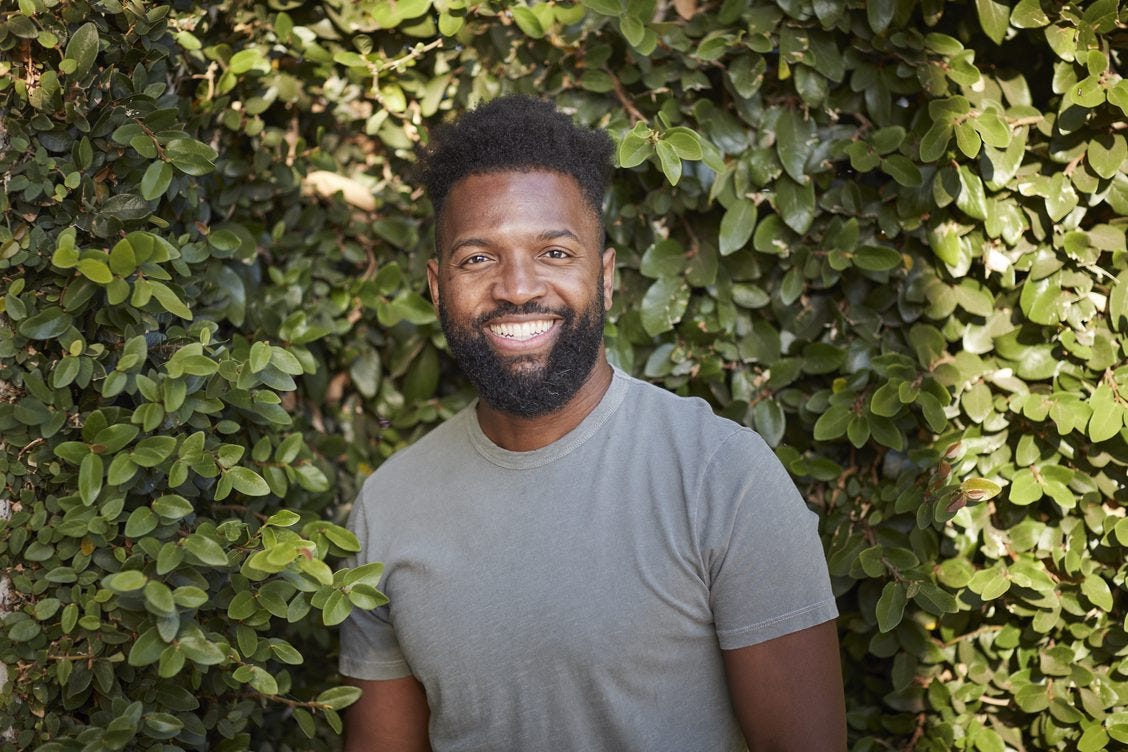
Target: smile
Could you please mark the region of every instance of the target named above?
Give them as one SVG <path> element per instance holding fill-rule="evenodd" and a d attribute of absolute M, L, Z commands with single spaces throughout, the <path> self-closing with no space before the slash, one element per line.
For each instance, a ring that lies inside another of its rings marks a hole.
<path fill-rule="evenodd" d="M 528 321 L 509 323 L 497 323 L 491 324 L 487 327 L 494 335 L 508 339 L 520 341 L 531 339 L 553 328 L 554 320 L 541 320 Z"/>

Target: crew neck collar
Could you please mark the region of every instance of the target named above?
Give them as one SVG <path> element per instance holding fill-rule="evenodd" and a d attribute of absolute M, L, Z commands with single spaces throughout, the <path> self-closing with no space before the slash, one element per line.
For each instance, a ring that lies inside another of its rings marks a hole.
<path fill-rule="evenodd" d="M 612 380 L 607 390 L 592 411 L 572 430 L 557 440 L 541 448 L 529 451 L 517 452 L 502 448 L 489 439 L 481 429 L 477 416 L 477 399 L 466 410 L 467 416 L 466 423 L 469 440 L 479 454 L 493 464 L 510 469 L 529 469 L 546 465 L 567 455 L 579 447 L 594 435 L 606 422 L 621 404 L 630 384 L 630 379 L 618 368 L 612 365 Z"/>

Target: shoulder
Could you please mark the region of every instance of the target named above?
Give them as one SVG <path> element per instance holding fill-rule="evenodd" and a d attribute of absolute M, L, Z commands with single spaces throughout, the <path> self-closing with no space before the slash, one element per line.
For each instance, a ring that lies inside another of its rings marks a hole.
<path fill-rule="evenodd" d="M 436 473 L 436 469 L 449 465 L 456 457 L 461 447 L 468 447 L 466 421 L 472 414 L 473 406 L 469 406 L 434 428 L 411 445 L 400 450 L 384 461 L 364 482 L 356 504 L 371 507 L 382 499 L 398 494 L 405 488 L 417 489 L 429 478 L 444 477 L 444 473 Z"/>
<path fill-rule="evenodd" d="M 728 457 L 733 453 L 751 453 L 772 455 L 771 451 L 755 431 L 731 420 L 717 415 L 710 404 L 698 397 L 684 397 L 629 375 L 620 374 L 630 385 L 625 405 L 627 417 L 645 430 L 647 441 L 689 445 L 700 460 L 706 460 L 716 452 Z"/>

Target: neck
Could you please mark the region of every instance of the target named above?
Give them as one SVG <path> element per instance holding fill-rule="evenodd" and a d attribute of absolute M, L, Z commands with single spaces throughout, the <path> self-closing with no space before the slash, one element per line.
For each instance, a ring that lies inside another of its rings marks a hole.
<path fill-rule="evenodd" d="M 477 417 L 483 433 L 497 445 L 507 450 L 520 452 L 536 450 L 552 443 L 565 435 L 581 423 L 599 403 L 612 382 L 612 370 L 601 347 L 596 363 L 588 377 L 573 397 L 560 409 L 547 415 L 531 417 L 519 416 L 496 410 L 480 399 L 477 408 Z"/>

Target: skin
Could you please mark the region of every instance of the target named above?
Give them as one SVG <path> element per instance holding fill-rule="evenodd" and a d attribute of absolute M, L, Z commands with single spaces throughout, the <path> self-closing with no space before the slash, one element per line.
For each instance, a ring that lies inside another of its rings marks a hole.
<path fill-rule="evenodd" d="M 574 179 L 551 172 L 503 172 L 468 176 L 450 191 L 437 231 L 440 254 L 428 263 L 428 282 L 433 301 L 441 301 L 455 321 L 465 324 L 497 309 L 502 301 L 520 306 L 532 300 L 554 309 L 586 310 L 595 297 L 602 271 L 605 308 L 611 307 L 615 250 L 601 249 L 602 231 Z M 722 652 L 734 712 L 752 752 L 840 752 L 846 749 L 845 715 L 837 636 L 833 621 L 749 647 Z M 365 692 L 346 714 L 346 752 L 422 752 L 430 749 L 427 728 L 429 713 L 425 690 L 414 677 L 383 681 L 347 680 Z M 478 416 L 483 432 L 498 445 L 513 451 L 528 451 L 546 446 L 574 429 L 596 406 L 611 383 L 612 373 L 602 346 L 590 375 L 570 401 L 557 412 L 532 418 L 509 415 L 478 401 Z M 497 353 L 511 360 L 514 368 L 534 368 L 544 364 L 559 332 L 556 326 L 524 342 L 500 336 L 486 326 L 482 331 Z M 504 323 L 551 318 L 542 313 L 501 319 Z"/>

